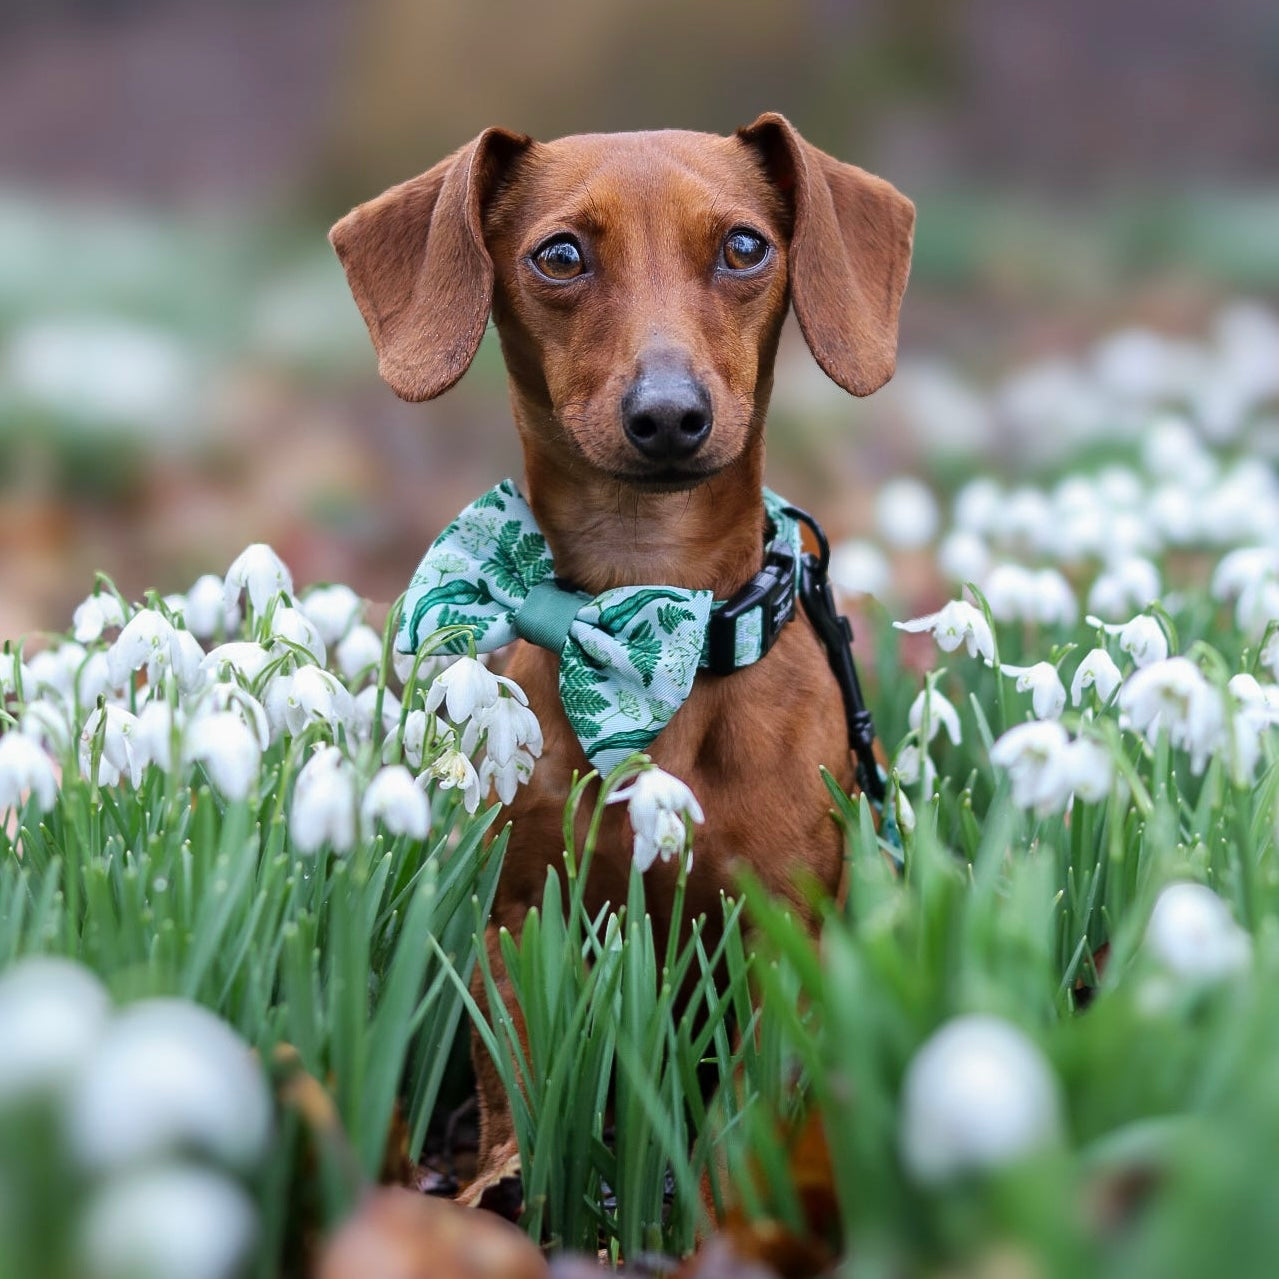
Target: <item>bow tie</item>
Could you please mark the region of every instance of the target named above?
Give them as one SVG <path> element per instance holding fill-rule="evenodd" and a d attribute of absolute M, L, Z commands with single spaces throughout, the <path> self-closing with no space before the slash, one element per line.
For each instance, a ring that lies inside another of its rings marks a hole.
<path fill-rule="evenodd" d="M 414 574 L 406 595 L 396 648 L 414 654 L 426 638 L 441 627 L 469 626 L 478 652 L 491 652 L 520 637 L 560 654 L 559 688 L 564 710 L 592 766 L 604 775 L 635 751 L 645 750 L 687 699 L 699 668 L 723 674 L 758 661 L 793 612 L 798 585 L 801 529 L 780 497 L 764 489 L 764 505 L 772 527 L 764 571 L 731 601 L 715 601 L 710 591 L 668 586 L 622 586 L 592 596 L 557 581 L 549 548 L 527 503 L 509 478 L 470 504 L 436 539 Z M 459 636 L 440 651 L 467 652 L 466 637 Z"/>

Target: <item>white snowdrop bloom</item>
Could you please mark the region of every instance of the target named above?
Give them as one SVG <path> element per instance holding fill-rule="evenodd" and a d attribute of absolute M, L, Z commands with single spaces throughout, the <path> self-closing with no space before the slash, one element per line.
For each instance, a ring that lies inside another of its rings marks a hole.
<path fill-rule="evenodd" d="M 493 705 L 476 713 L 467 724 L 460 743 L 460 750 L 469 755 L 477 748 L 480 736 L 484 737 L 486 750 L 499 768 L 507 765 L 517 749 L 524 748 L 535 758 L 540 756 L 543 748 L 543 736 L 536 715 L 525 705 L 510 697 L 500 697 Z"/>
<path fill-rule="evenodd" d="M 1279 723 L 1279 686 L 1272 684 L 1261 684 L 1253 675 L 1246 673 L 1238 673 L 1228 681 L 1227 688 L 1238 704 L 1260 710 L 1270 722 Z"/>
<path fill-rule="evenodd" d="M 1004 733 L 992 746 L 990 756 L 993 763 L 1007 772 L 1012 782 L 1012 801 L 1019 808 L 1032 809 L 1041 817 L 1064 809 L 1073 791 L 1074 779 L 1068 754 L 1069 736 L 1056 719 L 1044 719 L 1019 724 Z"/>
<path fill-rule="evenodd" d="M 1032 584 L 1033 620 L 1045 625 L 1073 626 L 1078 618 L 1078 605 L 1074 594 L 1068 582 L 1058 570 L 1051 568 L 1043 568 L 1032 573 Z"/>
<path fill-rule="evenodd" d="M 417 769 L 422 766 L 426 746 L 428 727 L 432 730 L 432 742 L 452 742 L 455 737 L 454 730 L 444 720 L 419 709 L 409 712 L 405 718 L 400 743 L 406 761 L 411 768 Z M 392 747 L 393 743 L 388 741 L 387 746 L 388 752 Z"/>
<path fill-rule="evenodd" d="M 290 831 L 295 846 L 302 854 L 313 854 L 327 843 L 337 852 L 346 852 L 354 845 L 356 834 L 356 777 L 354 769 L 336 746 L 329 746 L 318 750 L 299 772 L 295 786 L 290 814 Z"/>
<path fill-rule="evenodd" d="M 980 655 L 988 664 L 994 661 L 994 638 L 983 612 L 962 599 L 949 602 L 938 612 L 904 622 L 895 622 L 894 627 L 911 633 L 930 632 L 943 652 L 954 652 L 963 642 L 970 656 Z"/>
<path fill-rule="evenodd" d="M 940 520 L 939 507 L 930 489 L 920 481 L 911 477 L 897 477 L 883 484 L 875 498 L 874 507 L 875 525 L 880 535 L 889 546 L 902 549 L 916 549 L 928 545 L 936 535 Z"/>
<path fill-rule="evenodd" d="M 1103 505 L 1110 508 L 1135 509 L 1141 502 L 1144 495 L 1144 487 L 1140 477 L 1129 467 L 1118 465 L 1104 467 L 1098 474 L 1096 480 L 1098 495 Z"/>
<path fill-rule="evenodd" d="M 957 710 L 949 700 L 933 686 L 921 690 L 912 703 L 908 713 L 909 727 L 918 733 L 922 727 L 926 709 L 929 721 L 926 742 L 933 741 L 943 727 L 952 743 L 960 744 L 962 740 L 961 726 Z"/>
<path fill-rule="evenodd" d="M 318 628 L 300 609 L 281 604 L 274 609 L 271 618 L 271 631 L 277 642 L 272 645 L 273 651 L 279 652 L 282 646 L 278 642 L 282 640 L 305 650 L 319 666 L 324 666 L 327 659 L 327 648 Z"/>
<path fill-rule="evenodd" d="M 1018 692 L 1031 692 L 1033 714 L 1040 720 L 1059 719 L 1066 706 L 1066 691 L 1055 666 L 1048 662 L 1042 661 L 1029 666 L 1017 666 L 1006 664 L 1001 668 L 1003 674 L 1015 678 Z"/>
<path fill-rule="evenodd" d="M 200 716 L 185 745 L 185 755 L 188 761 L 202 763 L 215 787 L 224 798 L 237 801 L 247 799 L 260 773 L 262 748 L 258 733 L 248 723 L 242 710 L 223 710 L 204 714 Z"/>
<path fill-rule="evenodd" d="M 1062 1129 L 1059 1085 L 1042 1053 L 1019 1029 L 996 1017 L 970 1014 L 951 1020 L 926 1041 L 909 1064 L 902 1086 L 899 1146 L 904 1166 L 917 1183 L 939 1185 L 964 1174 L 1001 1168 L 1059 1141 Z"/>
<path fill-rule="evenodd" d="M 32 701 L 41 694 L 52 693 L 65 702 L 70 703 L 75 700 L 75 689 L 77 673 L 88 656 L 87 650 L 80 643 L 68 642 L 40 652 L 32 656 L 27 666 L 33 683 L 27 691 L 28 701 Z"/>
<path fill-rule="evenodd" d="M 269 718 L 261 702 L 249 692 L 233 681 L 221 681 L 211 684 L 201 696 L 197 710 L 199 718 L 219 711 L 229 711 L 237 715 L 251 732 L 262 753 L 268 748 L 271 740 L 271 728 Z"/>
<path fill-rule="evenodd" d="M 1140 668 L 1165 660 L 1168 655 L 1168 643 L 1166 634 L 1156 618 L 1147 614 L 1140 614 L 1125 623 L 1106 623 L 1094 615 L 1088 615 L 1085 619 L 1087 624 L 1117 636 L 1120 649 L 1131 656 L 1136 666 Z"/>
<path fill-rule="evenodd" d="M 1065 766 L 1069 778 L 1072 793 L 1087 802 L 1099 802 L 1110 795 L 1114 782 L 1115 772 L 1114 761 L 1109 751 L 1100 743 L 1087 738 L 1079 738 L 1070 742 L 1066 749 Z"/>
<path fill-rule="evenodd" d="M 111 591 L 103 590 L 87 597 L 73 612 L 73 636 L 78 644 L 88 644 L 100 638 L 106 629 L 123 626 L 126 620 L 124 610 L 119 599 Z"/>
<path fill-rule="evenodd" d="M 1003 491 L 995 481 L 987 477 L 978 477 L 966 483 L 955 496 L 952 511 L 952 519 L 957 529 L 983 537 L 989 536 L 996 530 L 1000 513 L 1006 500 Z"/>
<path fill-rule="evenodd" d="M 1098 647 L 1089 651 L 1076 669 L 1071 686 L 1071 700 L 1077 706 L 1082 706 L 1084 690 L 1094 686 L 1099 703 L 1106 704 L 1122 681 L 1120 670 L 1106 649 Z"/>
<path fill-rule="evenodd" d="M 96 650 L 88 655 L 79 667 L 75 678 L 76 700 L 81 707 L 93 706 L 101 696 L 110 695 L 119 691 L 120 685 L 111 678 L 107 652 L 100 650 Z"/>
<path fill-rule="evenodd" d="M 1249 968 L 1252 952 L 1251 938 L 1235 921 L 1226 903 L 1205 885 L 1192 882 L 1176 882 L 1164 887 L 1156 901 L 1145 933 L 1145 946 L 1160 964 L 1176 976 L 1194 982 L 1214 983 Z"/>
<path fill-rule="evenodd" d="M 360 597 L 348 586 L 340 583 L 312 588 L 300 600 L 298 606 L 317 629 L 321 638 L 326 645 L 333 646 L 343 639 L 357 622 L 363 607 Z"/>
<path fill-rule="evenodd" d="M 204 673 L 215 679 L 226 679 L 228 672 L 232 672 L 251 684 L 255 682 L 272 658 L 270 651 L 260 644 L 252 641 L 231 641 L 217 646 L 207 653 L 202 664 Z"/>
<path fill-rule="evenodd" d="M 138 713 L 134 742 L 136 755 L 143 767 L 152 762 L 165 771 L 170 771 L 173 764 L 174 710 L 166 699 L 149 699 Z M 179 714 L 178 718 L 180 738 L 182 718 Z"/>
<path fill-rule="evenodd" d="M 1262 755 L 1263 741 L 1268 729 L 1276 722 L 1275 713 L 1257 705 L 1234 706 L 1228 718 L 1228 730 L 1226 738 L 1227 761 L 1232 782 L 1240 788 L 1251 784 Z"/>
<path fill-rule="evenodd" d="M 358 740 L 366 741 L 372 738 L 379 690 L 376 685 L 369 685 L 360 691 L 353 699 L 352 731 Z M 382 690 L 381 727 L 384 734 L 394 733 L 398 727 L 402 707 L 399 699 L 391 689 Z M 419 741 L 418 748 L 418 764 L 420 767 L 421 746 Z"/>
<path fill-rule="evenodd" d="M 1032 447 L 1039 456 L 1058 456 L 1070 446 L 1096 437 L 1114 425 L 1115 411 L 1113 401 L 1077 363 L 1064 358 L 1051 358 L 1030 364 L 1008 377 L 996 391 L 995 400 L 1001 416 L 1021 438 L 1024 447 Z"/>
<path fill-rule="evenodd" d="M 1108 567 L 1095 579 L 1088 595 L 1088 608 L 1091 613 L 1110 621 L 1132 616 L 1134 611 L 1146 608 L 1160 597 L 1161 585 L 1159 571 L 1150 560 L 1136 556 L 1126 558 Z"/>
<path fill-rule="evenodd" d="M 39 700 L 30 702 L 24 708 L 20 724 L 22 734 L 42 745 L 53 754 L 60 756 L 68 752 L 75 734 L 67 709 L 61 702 Z"/>
<path fill-rule="evenodd" d="M 5 1028 L 0 1044 L 0 1110 L 11 1104 L 25 1102 L 33 1093 L 62 1089 L 71 1082 L 91 1058 L 110 1013 L 110 1001 L 102 984 L 85 968 L 64 958 L 45 956 L 22 958 L 0 973 L 0 1025 Z"/>
<path fill-rule="evenodd" d="M 1264 645 L 1259 655 L 1260 662 L 1271 672 L 1275 679 L 1279 681 L 1279 631 L 1275 631 Z"/>
<path fill-rule="evenodd" d="M 88 1279 L 234 1279 L 243 1273 L 257 1234 L 256 1210 L 250 1198 L 235 1181 L 204 1168 L 170 1163 L 142 1169 L 106 1183 L 95 1192 L 77 1226 L 78 1274 Z"/>
<path fill-rule="evenodd" d="M 873 542 L 863 539 L 855 539 L 840 543 L 832 549 L 829 568 L 830 579 L 837 590 L 847 595 L 867 595 L 876 596 L 882 594 L 891 582 L 891 571 L 887 558 Z"/>
<path fill-rule="evenodd" d="M 1279 575 L 1279 548 L 1267 546 L 1249 546 L 1232 550 L 1222 557 L 1213 571 L 1210 586 L 1211 594 L 1218 599 L 1235 599 L 1247 590 Z"/>
<path fill-rule="evenodd" d="M 430 766 L 426 773 L 438 780 L 440 789 L 456 789 L 462 794 L 464 806 L 468 813 L 475 813 L 481 798 L 481 784 L 478 772 L 470 759 L 458 749 L 446 749 Z"/>
<path fill-rule="evenodd" d="M 1236 626 L 1251 639 L 1259 638 L 1265 633 L 1271 622 L 1279 619 L 1279 578 L 1267 578 L 1248 586 L 1240 593 L 1235 612 Z"/>
<path fill-rule="evenodd" d="M 236 605 L 242 593 L 247 592 L 252 607 L 256 613 L 262 614 L 270 603 L 282 592 L 290 598 L 293 594 L 293 583 L 291 573 L 271 548 L 264 543 L 249 545 L 233 562 L 224 578 L 224 603 L 228 610 Z"/>
<path fill-rule="evenodd" d="M 498 765 L 492 757 L 487 755 L 481 762 L 478 773 L 481 792 L 486 794 L 491 786 L 495 788 L 501 803 L 508 805 L 512 802 L 520 784 L 526 784 L 531 778 L 535 762 L 534 756 L 526 749 L 519 747 L 505 764 Z"/>
<path fill-rule="evenodd" d="M 199 683 L 205 654 L 189 631 L 178 630 L 157 610 L 147 608 L 140 610 L 128 621 L 107 653 L 109 675 L 113 685 L 124 685 L 131 674 L 145 666 L 149 684 L 157 684 L 166 672 L 172 671 L 183 691 L 192 691 Z"/>
<path fill-rule="evenodd" d="M 366 829 L 371 829 L 376 821 L 381 821 L 392 834 L 409 836 L 415 839 L 425 839 L 429 826 L 429 808 L 425 795 L 407 768 L 400 764 L 381 768 L 369 783 L 361 803 L 361 816 Z"/>
<path fill-rule="evenodd" d="M 67 1141 L 76 1158 L 88 1169 L 115 1168 L 179 1150 L 197 1149 L 238 1170 L 249 1171 L 263 1155 L 271 1128 L 272 1103 L 261 1069 L 244 1040 L 214 1014 L 192 1002 L 172 997 L 142 1000 L 120 1011 L 106 1029 L 88 1070 L 80 1076 L 68 1104 Z"/>
<path fill-rule="evenodd" d="M 35 691 L 35 678 L 30 669 L 20 658 L 16 651 L 6 652 L 0 651 L 0 703 L 9 695 L 17 696 L 21 692 L 24 698 L 30 699 Z"/>
<path fill-rule="evenodd" d="M 197 638 L 204 640 L 235 634 L 240 624 L 240 610 L 237 601 L 228 608 L 225 597 L 225 582 L 215 574 L 206 574 L 199 577 L 187 592 L 182 613 L 186 626 Z"/>
<path fill-rule="evenodd" d="M 103 729 L 103 744 L 96 780 L 99 785 L 113 786 L 119 782 L 121 775 L 127 773 L 134 787 L 140 785 L 146 761 L 141 752 L 135 749 L 135 739 L 138 729 L 138 720 L 133 714 L 119 706 L 108 705 L 104 708 L 95 708 L 90 714 L 80 735 L 79 760 L 82 776 L 91 781 L 92 757 L 98 732 Z"/>
<path fill-rule="evenodd" d="M 268 684 L 264 699 L 266 712 L 276 738 L 286 732 L 292 736 L 300 736 L 309 726 L 324 722 L 335 739 L 341 729 L 350 730 L 354 724 L 355 712 L 352 696 L 335 675 L 317 666 L 305 665 L 293 673 L 274 676 Z"/>
<path fill-rule="evenodd" d="M 977 534 L 962 528 L 949 532 L 942 541 L 938 551 L 937 562 L 940 570 L 946 577 L 959 584 L 980 582 L 990 570 L 991 553 L 984 539 Z"/>
<path fill-rule="evenodd" d="M 1044 493 L 1033 487 L 1023 486 L 1010 493 L 998 517 L 997 532 L 1000 539 L 1012 547 L 1028 546 L 1036 551 L 1049 551 L 1055 543 L 1057 525 L 1052 504 Z"/>
<path fill-rule="evenodd" d="M 1072 625 L 1077 618 L 1077 605 L 1073 592 L 1063 576 L 1055 569 L 1030 570 L 1018 564 L 1004 563 L 995 566 L 985 578 L 982 588 L 993 617 L 1001 621 L 1026 621 L 1047 625 Z"/>
<path fill-rule="evenodd" d="M 1129 510 L 1111 510 L 1101 525 L 1101 539 L 1096 552 L 1101 558 L 1118 560 L 1128 557 L 1146 556 L 1159 550 L 1159 541 L 1156 531 L 1151 527 L 1147 514 L 1143 511 Z"/>
<path fill-rule="evenodd" d="M 915 742 L 910 742 L 899 750 L 894 763 L 894 771 L 899 782 L 904 785 L 912 786 L 920 782 L 922 776 L 924 792 L 931 794 L 937 777 L 937 771 L 933 762 L 926 752 Z"/>
<path fill-rule="evenodd" d="M 364 623 L 353 627 L 337 645 L 335 654 L 338 668 L 348 682 L 353 682 L 369 673 L 376 672 L 382 659 L 383 649 L 383 638 L 372 628 Z"/>
<path fill-rule="evenodd" d="M 1201 535 L 1198 497 L 1185 486 L 1177 483 L 1167 483 L 1158 487 L 1151 496 L 1146 508 L 1146 520 L 1164 543 L 1174 546 L 1184 546 L 1198 541 Z"/>
<path fill-rule="evenodd" d="M 1144 436 L 1142 444 L 1143 465 L 1147 473 L 1161 480 L 1183 484 L 1195 491 L 1203 491 L 1216 479 L 1217 467 L 1214 457 L 1203 448 L 1195 430 L 1183 416 L 1166 415 L 1151 423 Z"/>
<path fill-rule="evenodd" d="M 1234 463 L 1203 498 L 1200 517 L 1206 539 L 1221 546 L 1271 541 L 1279 529 L 1279 488 L 1269 464 L 1258 458 L 1244 458 Z"/>
<path fill-rule="evenodd" d="M 1174 397 L 1181 391 L 1181 365 L 1168 339 L 1148 329 L 1130 328 L 1109 335 L 1096 344 L 1091 354 L 1092 372 L 1104 390 L 1120 399 L 1141 404 L 1148 404 Z"/>
<path fill-rule="evenodd" d="M 626 802 L 634 836 L 633 861 L 643 873 L 659 858 L 667 862 L 683 852 L 687 842 L 686 819 L 698 824 L 704 823 L 704 814 L 694 794 L 684 782 L 659 768 L 651 767 L 641 772 L 630 784 L 614 791 L 607 803 Z M 692 868 L 692 852 L 690 847 L 685 868 Z"/>
<path fill-rule="evenodd" d="M 907 358 L 899 362 L 897 371 L 889 387 L 889 399 L 885 407 L 899 410 L 909 426 L 921 451 L 930 457 L 942 454 L 967 458 L 982 451 L 988 445 L 992 425 L 990 408 L 984 396 L 973 389 L 946 363 L 940 360 L 923 361 L 917 358 Z"/>
<path fill-rule="evenodd" d="M 497 701 L 500 693 L 498 678 L 476 659 L 464 656 L 449 666 L 434 678 L 427 693 L 425 708 L 431 714 L 443 703 L 450 719 L 456 724 L 460 724 L 479 711 L 487 709 Z"/>
<path fill-rule="evenodd" d="M 1131 727 L 1143 734 L 1153 745 L 1161 732 L 1167 732 L 1173 745 L 1190 753 L 1192 771 L 1201 774 L 1213 752 L 1220 745 L 1224 717 L 1222 693 L 1207 681 L 1195 663 L 1184 657 L 1172 657 L 1142 667 L 1129 678 L 1120 690 L 1119 705 Z"/>

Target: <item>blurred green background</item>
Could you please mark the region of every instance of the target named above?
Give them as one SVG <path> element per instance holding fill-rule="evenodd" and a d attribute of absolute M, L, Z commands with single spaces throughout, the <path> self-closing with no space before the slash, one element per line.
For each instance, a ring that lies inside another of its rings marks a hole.
<path fill-rule="evenodd" d="M 793 331 L 784 342 L 771 429 L 770 480 L 845 535 L 868 529 L 872 491 L 887 476 L 913 472 L 942 490 L 959 474 L 1034 466 L 1034 450 L 1012 446 L 968 387 L 1050 353 L 1080 354 L 1104 331 L 1139 325 L 1200 336 L 1225 298 L 1279 295 L 1279 8 L 1270 0 L 1115 2 L 756 0 L 437 3 L 401 0 L 5 0 L 0 23 L 0 637 L 63 625 L 101 567 L 132 595 L 149 585 L 178 590 L 255 540 L 270 540 L 302 581 L 344 579 L 375 601 L 395 597 L 433 533 L 461 504 L 519 465 L 496 345 L 489 339 L 462 386 L 432 405 L 402 405 L 376 378 L 373 354 L 324 232 L 352 204 L 424 168 L 492 122 L 547 137 L 574 131 L 676 126 L 726 132 L 766 109 L 784 110 L 812 142 L 887 177 L 919 203 L 916 266 L 903 315 L 901 374 L 883 393 L 855 403 L 823 378 Z"/>

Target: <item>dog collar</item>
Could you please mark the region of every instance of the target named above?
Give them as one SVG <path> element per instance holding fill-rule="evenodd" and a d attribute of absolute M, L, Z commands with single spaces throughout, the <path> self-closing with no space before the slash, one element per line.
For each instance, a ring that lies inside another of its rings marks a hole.
<path fill-rule="evenodd" d="M 710 591 L 666 586 L 624 586 L 592 596 L 556 579 L 549 548 L 525 499 L 509 478 L 470 504 L 437 538 L 414 574 L 405 598 L 396 645 L 400 652 L 415 653 L 430 634 L 449 625 L 469 628 L 477 651 L 489 653 L 520 637 L 559 654 L 559 687 L 564 710 L 592 766 L 604 774 L 634 751 L 646 749 L 686 699 L 699 669 L 723 676 L 762 659 L 794 612 L 800 584 L 801 527 L 782 498 L 766 489 L 763 497 L 770 529 L 763 570 L 729 601 L 715 601 Z M 468 639 L 461 634 L 441 647 L 442 652 L 466 652 Z"/>

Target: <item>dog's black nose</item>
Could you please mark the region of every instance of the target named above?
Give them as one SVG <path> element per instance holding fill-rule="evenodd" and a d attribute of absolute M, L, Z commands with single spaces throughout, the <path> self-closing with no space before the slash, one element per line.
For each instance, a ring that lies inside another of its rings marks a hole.
<path fill-rule="evenodd" d="M 710 435 L 712 423 L 712 406 L 708 389 L 687 371 L 675 368 L 659 368 L 643 372 L 636 378 L 623 397 L 621 407 L 623 424 L 626 435 L 644 457 L 656 461 L 685 461 L 696 453 Z"/>

